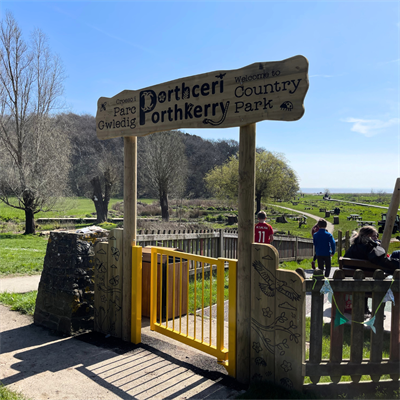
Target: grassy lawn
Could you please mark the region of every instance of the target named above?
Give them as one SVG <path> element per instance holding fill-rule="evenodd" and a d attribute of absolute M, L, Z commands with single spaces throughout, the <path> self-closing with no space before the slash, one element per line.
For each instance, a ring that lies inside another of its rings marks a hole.
<path fill-rule="evenodd" d="M 375 221 L 375 227 L 378 228 L 377 222 L 381 219 L 381 214 L 388 211 L 383 209 L 339 202 L 323 200 L 322 196 L 310 195 L 305 195 L 294 202 L 294 205 L 292 201 L 286 202 L 271 202 L 267 209 L 268 216 L 272 219 L 271 223 L 275 229 L 289 231 L 298 236 L 311 238 L 311 229 L 316 221 L 308 217 L 307 224 L 299 228 L 297 222 L 292 226 L 288 224 L 280 224 L 273 222 L 275 219 L 273 212 L 280 214 L 297 214 L 288 210 L 283 210 L 280 206 L 297 210 L 299 214 L 304 212 L 323 218 L 332 223 L 334 222 L 334 216 L 325 217 L 325 212 L 321 212 L 320 209 L 332 210 L 336 207 L 340 207 L 339 224 L 335 225 L 334 237 L 337 239 L 337 234 L 338 230 L 342 230 L 343 234 L 348 230 L 350 232 L 359 228 L 358 221 L 348 221 L 347 218 L 350 214 L 358 214 L 366 221 Z M 383 197 L 375 194 L 367 195 L 354 195 L 350 194 L 346 195 L 340 195 L 332 194 L 331 197 L 341 200 L 354 201 L 366 204 L 377 205 L 389 208 L 390 196 Z M 400 233 L 391 235 L 394 237 L 400 235 Z"/>
<path fill-rule="evenodd" d="M 211 303 L 212 305 L 217 303 L 217 272 L 213 271 L 211 281 L 209 272 L 205 277 L 203 287 L 203 281 L 201 275 L 198 275 L 195 282 L 194 276 L 191 276 L 189 280 L 189 313 L 193 313 L 198 309 L 202 308 L 204 299 L 204 307 L 208 307 L 210 304 L 210 292 L 211 294 Z M 226 269 L 224 279 L 224 300 L 227 300 L 229 297 L 229 271 Z M 196 295 L 196 303 L 195 300 L 195 293 Z"/>
<path fill-rule="evenodd" d="M 0 276 L 13 274 L 28 275 L 40 274 L 43 268 L 43 263 L 47 245 L 47 238 L 43 238 L 35 235 L 7 234 L 2 233 L 0 236 Z"/>
<path fill-rule="evenodd" d="M 65 198 L 57 208 L 57 210 L 45 212 L 40 212 L 35 215 L 35 219 L 39 218 L 66 217 L 82 218 L 87 217 L 93 217 L 92 213 L 96 211 L 92 200 L 88 198 Z M 25 221 L 25 214 L 23 210 L 19 210 L 5 205 L 4 203 L 0 202 L 0 220 L 9 221 L 7 220 Z M 122 199 L 111 198 L 109 205 L 110 210 L 113 204 L 123 201 Z"/>

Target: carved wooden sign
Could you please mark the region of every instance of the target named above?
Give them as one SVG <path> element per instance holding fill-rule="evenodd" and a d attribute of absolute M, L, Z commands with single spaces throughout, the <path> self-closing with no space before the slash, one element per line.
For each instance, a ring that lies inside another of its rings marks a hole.
<path fill-rule="evenodd" d="M 180 79 L 138 90 L 125 90 L 111 98 L 101 97 L 98 101 L 96 128 L 98 139 L 105 139 L 124 136 L 141 136 L 161 131 L 183 128 L 222 128 L 242 126 L 264 120 L 273 120 L 292 121 L 300 119 L 304 113 L 303 102 L 309 85 L 308 78 L 308 60 L 301 55 L 280 61 L 255 63 L 236 70 L 217 71 Z"/>

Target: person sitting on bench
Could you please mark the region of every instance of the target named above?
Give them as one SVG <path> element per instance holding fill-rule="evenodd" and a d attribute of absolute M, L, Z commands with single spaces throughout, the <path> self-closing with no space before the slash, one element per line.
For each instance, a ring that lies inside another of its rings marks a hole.
<path fill-rule="evenodd" d="M 397 260 L 394 252 L 391 259 L 387 258 L 386 253 L 382 247 L 380 247 L 381 243 L 378 239 L 378 233 L 375 227 L 371 226 L 364 226 L 352 235 L 349 248 L 345 253 L 344 257 L 357 259 L 366 260 L 378 265 L 385 273 L 392 274 L 400 266 Z"/>
<path fill-rule="evenodd" d="M 352 235 L 350 242 L 351 245 L 343 257 L 356 259 L 367 260 L 374 264 L 378 265 L 386 274 L 394 274 L 395 269 L 399 268 L 399 260 L 393 257 L 397 252 L 393 252 L 391 259 L 387 258 L 385 249 L 380 246 L 381 243 L 378 239 L 378 231 L 372 226 L 364 226 Z M 370 294 L 366 292 L 365 303 L 365 315 L 371 315 L 371 312 L 368 308 L 368 298 Z M 346 267 L 351 269 L 351 264 Z M 360 267 L 353 267 L 356 269 Z"/>

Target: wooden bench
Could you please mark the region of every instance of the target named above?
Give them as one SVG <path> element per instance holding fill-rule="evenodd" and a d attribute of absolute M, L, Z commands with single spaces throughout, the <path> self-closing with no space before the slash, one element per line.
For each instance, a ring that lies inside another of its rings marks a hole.
<path fill-rule="evenodd" d="M 340 257 L 339 260 L 339 269 L 344 271 L 346 277 L 352 277 L 356 269 L 362 269 L 366 277 L 373 277 L 375 270 L 382 268 L 378 265 L 370 262 L 370 261 L 359 259 L 354 259 L 350 258 Z"/>

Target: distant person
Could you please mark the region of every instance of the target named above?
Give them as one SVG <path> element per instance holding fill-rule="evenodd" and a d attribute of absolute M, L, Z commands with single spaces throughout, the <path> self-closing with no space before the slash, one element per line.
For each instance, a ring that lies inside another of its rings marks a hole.
<path fill-rule="evenodd" d="M 257 243 L 262 243 L 269 244 L 274 240 L 273 235 L 273 230 L 272 226 L 266 223 L 266 213 L 262 211 L 260 212 L 259 212 L 257 216 L 258 218 L 258 222 L 255 226 L 255 236 L 254 241 Z"/>
<path fill-rule="evenodd" d="M 318 264 L 318 268 L 323 271 L 325 270 L 325 277 L 329 277 L 331 268 L 331 257 L 335 254 L 336 248 L 336 244 L 334 239 L 331 233 L 326 230 L 327 224 L 326 220 L 320 219 L 317 224 L 319 229 L 313 236 L 313 241 Z"/>
<path fill-rule="evenodd" d="M 395 269 L 399 269 L 399 261 L 400 255 L 399 251 L 396 251 L 388 258 L 385 250 L 381 247 L 381 243 L 378 238 L 379 238 L 378 232 L 374 226 L 364 226 L 354 233 L 350 239 L 350 248 L 345 252 L 344 257 L 365 260 L 369 261 L 380 266 L 381 269 L 386 273 L 393 274 Z"/>
<path fill-rule="evenodd" d="M 354 232 L 350 240 L 350 247 L 345 253 L 344 257 L 365 260 L 378 265 L 386 274 L 393 274 L 396 269 L 400 268 L 400 251 L 394 251 L 388 259 L 385 249 L 381 247 L 381 243 L 379 240 L 379 234 L 375 227 L 371 226 L 365 226 L 360 228 L 358 232 Z M 372 295 L 370 293 L 366 293 L 365 300 L 365 316 L 372 315 L 371 311 L 368 307 L 368 297 Z M 354 269 L 362 269 L 362 268 L 354 266 Z M 347 268 L 353 268 L 350 264 Z M 385 307 L 385 303 L 383 303 L 383 308 Z"/>
<path fill-rule="evenodd" d="M 312 238 L 313 236 L 316 232 L 318 232 L 319 229 L 318 222 L 312 227 L 311 232 Z M 311 262 L 312 269 L 315 269 L 315 262 L 317 258 L 316 253 L 314 253 L 314 255 L 312 263 Z"/>

